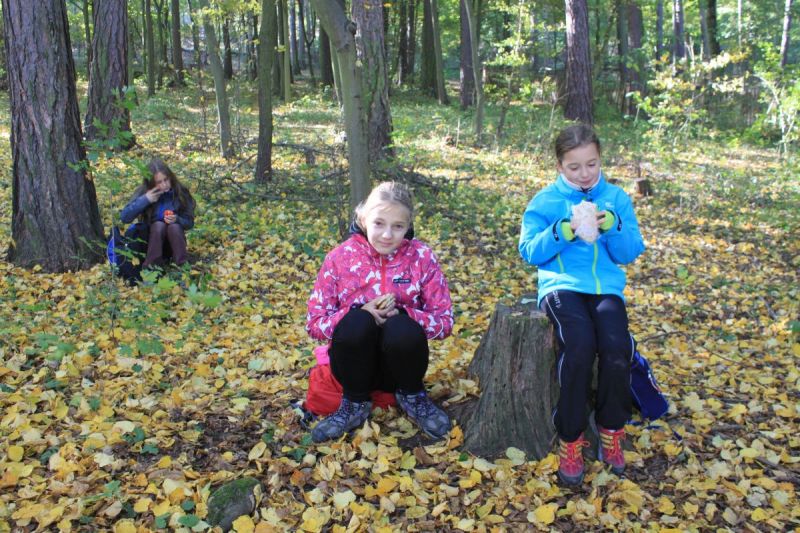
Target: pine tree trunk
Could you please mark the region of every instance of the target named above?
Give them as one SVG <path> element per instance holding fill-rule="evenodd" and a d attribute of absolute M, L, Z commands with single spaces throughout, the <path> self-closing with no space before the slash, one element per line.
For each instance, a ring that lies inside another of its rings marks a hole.
<path fill-rule="evenodd" d="M 91 18 L 89 0 L 83 0 L 82 7 L 82 13 L 84 22 L 86 54 L 86 58 L 87 80 L 91 74 L 91 63 L 93 58 L 91 25 L 90 24 Z"/>
<path fill-rule="evenodd" d="M 707 0 L 698 0 L 698 6 L 700 23 L 702 47 L 702 56 L 704 61 L 710 60 L 711 56 L 711 47 L 707 13 L 705 2 Z"/>
<path fill-rule="evenodd" d="M 324 29 L 320 26 L 319 35 L 319 56 L 321 75 L 321 81 L 323 85 L 331 87 L 334 85 L 334 77 L 332 60 L 331 55 L 330 41 L 327 34 Z"/>
<path fill-rule="evenodd" d="M 370 189 L 368 147 L 363 120 L 361 71 L 357 61 L 355 37 L 356 28 L 352 22 L 347 20 L 343 2 L 328 0 L 312 0 L 322 26 L 330 37 L 337 59 L 344 111 L 348 148 L 348 156 L 350 175 L 350 202 L 352 209 L 368 195 Z"/>
<path fill-rule="evenodd" d="M 134 143 L 131 128 L 129 110 L 120 103 L 128 84 L 128 21 L 126 0 L 95 0 L 94 17 L 94 34 L 92 47 L 95 51 L 95 57 L 91 67 L 85 123 L 85 133 L 87 140 L 103 140 L 111 143 L 113 147 L 130 148 Z"/>
<path fill-rule="evenodd" d="M 102 259 L 103 231 L 93 182 L 87 177 L 86 156 L 82 142 L 79 110 L 76 93 L 75 70 L 70 42 L 66 8 L 63 1 L 35 2 L 28 0 L 2 0 L 2 8 L 5 30 L 11 116 L 12 190 L 11 228 L 13 241 L 8 253 L 8 260 L 25 268 L 39 265 L 47 272 L 59 272 L 88 268 Z"/>
<path fill-rule="evenodd" d="M 152 96 L 155 94 L 156 72 L 155 68 L 157 62 L 155 54 L 155 47 L 153 31 L 153 23 L 151 7 L 151 0 L 144 0 L 145 35 L 145 39 L 147 54 L 147 66 L 146 71 L 148 96 Z"/>
<path fill-rule="evenodd" d="M 391 149 L 391 114 L 389 104 L 388 79 L 384 50 L 383 0 L 353 0 L 352 5 L 352 13 L 356 28 L 355 37 L 358 61 L 362 63 L 362 93 L 368 142 L 369 158 L 371 163 L 393 155 Z"/>
<path fill-rule="evenodd" d="M 470 0 L 460 0 L 460 37 L 461 41 L 460 46 L 460 100 L 461 108 L 464 109 L 474 104 L 474 77 L 472 61 L 472 46 L 470 36 L 470 26 L 468 13 L 468 9 L 466 5 Z"/>
<path fill-rule="evenodd" d="M 436 68 L 433 27 L 433 18 L 431 4 L 431 0 L 423 0 L 423 6 L 422 46 L 421 55 L 420 87 L 424 93 L 436 97 Z"/>
<path fill-rule="evenodd" d="M 231 80 L 233 77 L 232 52 L 230 34 L 230 19 L 226 18 L 224 21 L 222 28 L 223 32 L 224 58 L 224 75 L 226 80 Z"/>
<path fill-rule="evenodd" d="M 552 327 L 546 316 L 536 308 L 535 297 L 512 306 L 497 304 L 489 326 L 473 358 L 467 373 L 477 378 L 481 391 L 480 398 L 460 421 L 464 431 L 464 450 L 479 456 L 500 457 L 510 447 L 521 449 L 532 459 L 541 459 L 551 451 L 556 436 L 551 416 L 559 394 L 556 376 L 556 355 Z"/>
<path fill-rule="evenodd" d="M 663 25 L 664 17 L 664 8 L 663 4 L 664 0 L 657 0 L 656 10 L 657 14 L 656 23 L 656 60 L 659 61 L 662 59 L 664 52 L 664 45 L 663 47 L 664 35 Z"/>
<path fill-rule="evenodd" d="M 171 0 L 171 10 L 172 14 L 171 19 L 172 55 L 175 74 L 175 84 L 178 86 L 184 86 L 184 76 L 183 51 L 181 37 L 181 24 L 179 0 Z"/>
<path fill-rule="evenodd" d="M 780 62 L 781 68 L 786 66 L 788 59 L 788 54 L 790 39 L 790 32 L 792 19 L 791 12 L 793 0 L 785 0 L 785 5 L 783 25 L 783 30 L 781 42 L 780 56 L 781 58 Z"/>
<path fill-rule="evenodd" d="M 566 0 L 566 29 L 567 51 L 566 85 L 567 95 L 564 113 L 565 118 L 580 121 L 587 124 L 593 124 L 592 77 L 589 48 L 588 11 L 586 0 Z"/>
<path fill-rule="evenodd" d="M 679 63 L 685 58 L 684 25 L 683 0 L 673 0 L 673 24 L 674 42 L 673 63 Z"/>
<path fill-rule="evenodd" d="M 721 51 L 718 34 L 717 4 L 717 0 L 708 0 L 708 29 L 710 45 L 710 53 L 712 57 L 719 55 Z"/>
<path fill-rule="evenodd" d="M 261 0 L 261 26 L 258 38 L 259 42 L 258 57 L 259 62 L 258 71 L 259 124 L 258 151 L 255 173 L 255 181 L 260 182 L 270 181 L 272 177 L 272 163 L 271 159 L 272 151 L 273 122 L 271 77 L 272 63 L 275 57 L 275 49 L 277 42 L 276 0 Z"/>
<path fill-rule="evenodd" d="M 214 80 L 216 99 L 218 111 L 218 119 L 220 139 L 220 151 L 223 158 L 230 158 L 233 154 L 229 107 L 223 64 L 220 55 L 219 44 L 213 22 L 205 15 L 203 20 L 206 42 L 211 69 Z M 200 0 L 199 4 L 201 8 L 208 8 L 208 0 Z"/>
<path fill-rule="evenodd" d="M 447 105 L 449 101 L 446 91 L 444 75 L 443 56 L 441 41 L 441 34 L 438 15 L 438 0 L 430 0 L 431 4 L 432 26 L 434 49 L 434 55 L 436 74 L 436 94 L 438 102 L 443 105 Z"/>

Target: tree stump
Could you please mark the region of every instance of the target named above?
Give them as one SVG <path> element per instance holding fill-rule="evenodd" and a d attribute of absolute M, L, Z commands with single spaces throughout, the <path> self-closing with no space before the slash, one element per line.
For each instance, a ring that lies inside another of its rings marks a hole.
<path fill-rule="evenodd" d="M 538 310 L 535 297 L 528 296 L 513 306 L 497 304 L 487 332 L 482 339 L 467 372 L 479 380 L 482 396 L 461 421 L 464 432 L 464 449 L 479 456 L 494 457 L 502 455 L 509 446 L 521 449 L 530 457 L 541 459 L 552 450 L 555 432 L 551 416 L 559 394 L 556 376 L 556 354 L 552 327 L 545 314 Z"/>
<path fill-rule="evenodd" d="M 224 531 L 229 531 L 234 520 L 243 515 L 250 515 L 255 509 L 260 498 L 261 484 L 256 478 L 246 477 L 228 483 L 219 488 L 208 499 L 208 521 L 213 526 L 218 526 Z"/>
<path fill-rule="evenodd" d="M 644 197 L 653 196 L 653 190 L 651 182 L 646 178 L 639 178 L 634 181 L 637 194 Z"/>

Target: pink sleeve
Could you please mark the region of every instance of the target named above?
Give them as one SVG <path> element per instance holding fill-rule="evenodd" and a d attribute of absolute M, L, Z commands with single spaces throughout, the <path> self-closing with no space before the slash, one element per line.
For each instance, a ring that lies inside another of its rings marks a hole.
<path fill-rule="evenodd" d="M 452 304 L 448 285 L 445 277 L 440 268 L 436 256 L 430 253 L 430 263 L 424 271 L 426 273 L 421 282 L 421 299 L 422 305 L 421 309 L 413 308 L 406 308 L 408 315 L 422 326 L 428 339 L 443 339 L 451 334 L 453 326 Z"/>
<path fill-rule="evenodd" d="M 306 329 L 312 338 L 320 340 L 330 340 L 336 326 L 349 309 L 341 308 L 337 292 L 337 282 L 339 278 L 331 254 L 327 255 L 319 272 L 312 292 L 308 301 L 307 321 Z"/>

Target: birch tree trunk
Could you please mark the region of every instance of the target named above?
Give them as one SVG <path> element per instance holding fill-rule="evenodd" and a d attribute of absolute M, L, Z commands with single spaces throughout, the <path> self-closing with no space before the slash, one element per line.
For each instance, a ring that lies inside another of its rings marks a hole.
<path fill-rule="evenodd" d="M 87 177 L 86 156 L 81 137 L 81 128 L 75 81 L 75 70 L 70 42 L 66 8 L 63 0 L 36 2 L 28 0 L 2 0 L 2 9 L 5 31 L 11 117 L 12 187 L 11 225 L 12 241 L 7 258 L 16 265 L 28 268 L 39 264 L 47 272 L 60 272 L 88 268 L 102 259 L 103 232 L 93 181 Z"/>
<path fill-rule="evenodd" d="M 790 41 L 790 31 L 792 19 L 791 12 L 793 0 L 785 0 L 785 4 L 783 26 L 783 30 L 781 42 L 780 56 L 781 58 L 780 62 L 781 68 L 785 67 L 787 63 L 789 45 Z"/>

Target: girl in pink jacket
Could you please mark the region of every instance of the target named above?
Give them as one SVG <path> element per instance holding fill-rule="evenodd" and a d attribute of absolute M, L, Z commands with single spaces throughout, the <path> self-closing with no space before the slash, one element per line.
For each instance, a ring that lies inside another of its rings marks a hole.
<path fill-rule="evenodd" d="M 371 411 L 370 392 L 374 390 L 393 392 L 400 407 L 428 436 L 438 439 L 448 435 L 451 425 L 448 415 L 427 397 L 423 383 L 428 364 L 428 339 L 443 339 L 451 333 L 453 322 L 452 306 L 447 282 L 431 249 L 412 237 L 413 204 L 409 190 L 400 183 L 385 182 L 374 188 L 366 200 L 357 207 L 351 237 L 326 256 L 309 299 L 306 329 L 313 338 L 327 341 L 332 373 L 343 389 L 343 397 L 337 411 L 316 424 L 311 437 L 317 442 L 337 438 L 363 425 Z"/>

